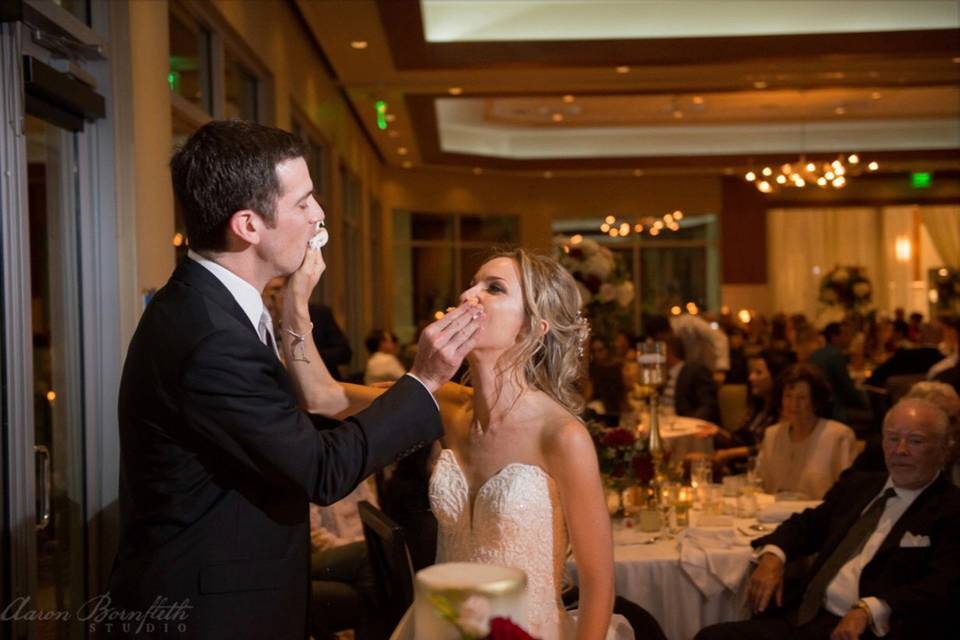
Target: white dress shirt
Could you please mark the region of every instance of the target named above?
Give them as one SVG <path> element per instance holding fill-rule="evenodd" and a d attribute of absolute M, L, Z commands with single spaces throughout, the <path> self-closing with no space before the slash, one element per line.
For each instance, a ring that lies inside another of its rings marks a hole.
<path fill-rule="evenodd" d="M 861 514 L 888 488 L 894 488 L 896 495 L 888 499 L 877 526 L 858 554 L 849 560 L 839 571 L 827 587 L 823 604 L 824 609 L 843 618 L 861 598 L 870 610 L 872 622 L 872 632 L 879 637 L 885 636 L 889 631 L 889 620 L 891 609 L 887 603 L 875 597 L 860 597 L 859 592 L 860 577 L 864 568 L 873 558 L 877 551 L 896 523 L 914 501 L 938 477 L 936 476 L 922 488 L 913 490 L 895 487 L 890 477 L 876 497 L 867 504 Z M 757 557 L 769 552 L 777 556 L 785 562 L 786 558 L 783 550 L 774 545 L 766 545 L 757 553 Z"/>
<path fill-rule="evenodd" d="M 366 364 L 364 378 L 364 384 L 371 384 L 377 382 L 382 382 L 395 381 L 407 372 L 397 357 L 391 354 L 378 351 L 370 356 Z"/>

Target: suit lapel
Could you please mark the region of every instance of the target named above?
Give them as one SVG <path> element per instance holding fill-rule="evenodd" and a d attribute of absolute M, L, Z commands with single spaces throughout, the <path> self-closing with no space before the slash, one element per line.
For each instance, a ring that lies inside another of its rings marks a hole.
<path fill-rule="evenodd" d="M 190 258 L 185 258 L 180 262 L 171 279 L 193 288 L 225 310 L 245 327 L 250 330 L 259 342 L 260 337 L 241 307 L 229 290 L 209 270 Z"/>
<path fill-rule="evenodd" d="M 890 532 L 883 541 L 875 554 L 875 558 L 898 547 L 903 535 L 912 528 L 915 529 L 927 520 L 927 514 L 931 509 L 936 507 L 937 498 L 943 492 L 947 482 L 945 476 L 942 472 L 933 483 L 919 495 L 892 527 Z"/>
<path fill-rule="evenodd" d="M 819 569 L 835 550 L 868 505 L 880 492 L 887 479 L 886 474 L 870 474 L 874 477 L 864 481 L 859 488 L 852 488 L 844 502 L 848 501 L 850 508 L 844 510 L 845 516 L 840 522 L 831 526 L 830 534 L 809 573 L 810 577 L 814 576 Z"/>

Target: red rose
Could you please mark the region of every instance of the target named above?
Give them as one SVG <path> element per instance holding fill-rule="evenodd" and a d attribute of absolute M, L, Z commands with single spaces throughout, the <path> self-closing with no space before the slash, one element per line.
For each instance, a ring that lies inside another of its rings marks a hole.
<path fill-rule="evenodd" d="M 616 428 L 607 431 L 604 435 L 602 441 L 605 446 L 614 447 L 633 445 L 636 440 L 635 434 L 630 430 L 623 428 Z"/>
<path fill-rule="evenodd" d="M 641 484 L 647 484 L 653 479 L 654 473 L 653 461 L 649 454 L 643 453 L 633 458 L 632 463 L 634 476 L 637 482 Z"/>
<path fill-rule="evenodd" d="M 527 633 L 520 627 L 513 623 L 510 619 L 501 617 L 490 618 L 490 632 L 486 640 L 536 640 Z"/>

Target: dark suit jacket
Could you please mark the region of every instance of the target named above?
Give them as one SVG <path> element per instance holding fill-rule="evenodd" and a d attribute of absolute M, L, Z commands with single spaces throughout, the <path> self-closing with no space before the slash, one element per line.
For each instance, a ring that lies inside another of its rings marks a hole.
<path fill-rule="evenodd" d="M 891 638 L 934 638 L 951 637 L 946 631 L 957 615 L 954 610 L 960 590 L 960 492 L 942 473 L 911 505 L 895 524 L 873 558 L 864 568 L 860 578 L 859 597 L 878 597 L 891 606 Z M 841 478 L 826 495 L 822 505 L 793 516 L 769 535 L 754 541 L 755 548 L 771 543 L 783 549 L 789 561 L 810 554 L 818 554 L 807 576 L 796 588 L 785 593 L 784 607 L 788 608 L 798 606 L 806 586 L 836 547 L 870 501 L 878 495 L 887 479 L 887 474 L 852 473 Z M 906 532 L 930 538 L 930 547 L 900 547 L 901 538 Z"/>
<path fill-rule="evenodd" d="M 333 377 L 337 380 L 341 380 L 339 369 L 340 365 L 349 365 L 352 355 L 352 351 L 347 337 L 338 325 L 331 309 L 325 305 L 312 303 L 309 307 L 309 314 L 313 325 L 312 336 L 322 359 Z"/>
<path fill-rule="evenodd" d="M 720 420 L 717 387 L 710 370 L 703 365 L 685 362 L 679 371 L 674 392 L 675 413 L 679 416 L 692 417 L 719 424 Z"/>
<path fill-rule="evenodd" d="M 122 375 L 119 400 L 121 459 L 120 483 L 121 541 L 109 584 L 114 607 L 143 612 L 159 597 L 192 605 L 182 636 L 193 638 L 303 639 L 306 635 L 309 553 L 308 501 L 327 505 L 346 495 L 367 475 L 442 434 L 440 419 L 432 397 L 420 383 L 406 376 L 370 407 L 333 430 L 317 431 L 298 407 L 286 371 L 272 350 L 265 346 L 229 291 L 206 268 L 187 258 L 148 306 L 132 339 Z M 135 634 L 136 624 L 122 635 L 166 638 L 174 633 Z"/>
<path fill-rule="evenodd" d="M 877 367 L 866 383 L 872 386 L 884 387 L 888 379 L 895 376 L 914 374 L 924 374 L 945 356 L 935 347 L 916 347 L 914 348 L 898 348 L 891 357 Z"/>

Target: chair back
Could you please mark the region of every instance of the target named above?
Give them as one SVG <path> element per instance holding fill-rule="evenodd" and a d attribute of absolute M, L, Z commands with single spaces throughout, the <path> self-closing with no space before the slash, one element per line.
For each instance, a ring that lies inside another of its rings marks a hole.
<path fill-rule="evenodd" d="M 721 421 L 721 426 L 728 431 L 733 432 L 741 427 L 747 412 L 747 384 L 723 384 L 718 391 L 718 402 Z"/>
<path fill-rule="evenodd" d="M 367 501 L 361 501 L 358 506 L 368 552 L 368 559 L 374 577 L 376 605 L 383 618 L 384 627 L 391 630 L 397 625 L 407 609 L 412 605 L 414 597 L 413 570 L 402 527 L 377 508 Z"/>

